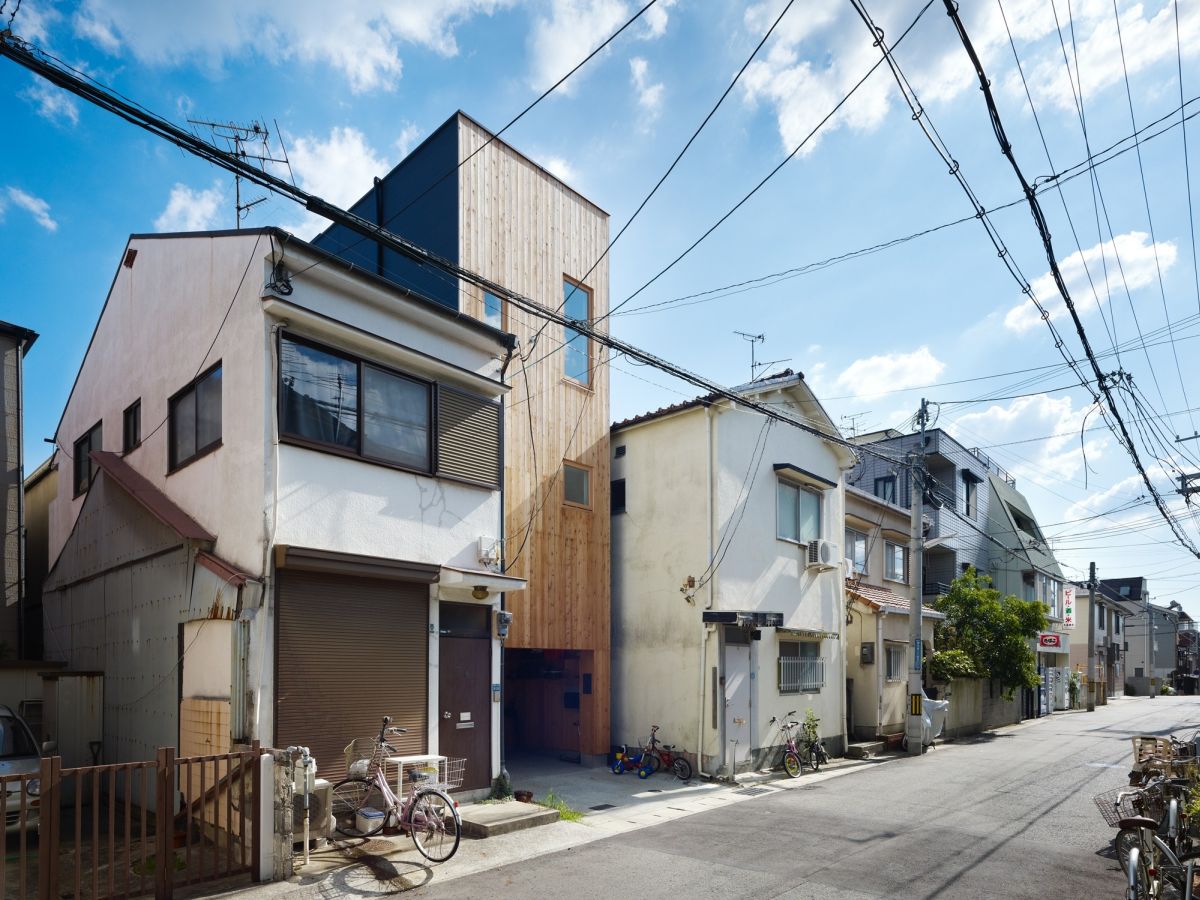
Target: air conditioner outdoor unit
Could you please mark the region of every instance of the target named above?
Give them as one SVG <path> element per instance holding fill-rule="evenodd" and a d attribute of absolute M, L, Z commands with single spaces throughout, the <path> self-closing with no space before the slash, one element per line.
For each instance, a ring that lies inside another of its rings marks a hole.
<path fill-rule="evenodd" d="M 839 547 L 831 541 L 817 539 L 808 542 L 806 567 L 824 570 L 836 568 L 839 560 Z"/>
<path fill-rule="evenodd" d="M 317 778 L 309 801 L 310 837 L 327 839 L 332 836 L 334 828 L 331 810 L 332 802 L 332 783 L 324 779 Z M 295 842 L 303 842 L 304 810 L 303 796 L 298 793 L 294 795 L 294 808 L 293 831 Z"/>

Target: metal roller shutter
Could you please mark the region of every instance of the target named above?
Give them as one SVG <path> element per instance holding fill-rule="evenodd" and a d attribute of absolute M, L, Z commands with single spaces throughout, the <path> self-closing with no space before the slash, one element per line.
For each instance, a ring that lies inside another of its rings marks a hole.
<path fill-rule="evenodd" d="M 344 749 L 355 738 L 378 735 L 382 715 L 392 715 L 393 724 L 409 730 L 390 742 L 403 754 L 425 753 L 427 749 L 428 631 L 428 585 L 280 569 L 278 573 L 275 747 L 308 746 L 316 758 L 320 777 L 332 780 L 345 774 Z"/>
<path fill-rule="evenodd" d="M 461 478 L 493 486 L 499 486 L 500 474 L 500 405 L 489 400 L 439 385 L 437 401 L 437 470 L 439 474 Z"/>

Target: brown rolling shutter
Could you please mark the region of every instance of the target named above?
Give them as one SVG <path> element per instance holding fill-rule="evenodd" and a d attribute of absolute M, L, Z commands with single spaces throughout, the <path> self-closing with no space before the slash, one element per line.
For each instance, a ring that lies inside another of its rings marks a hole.
<path fill-rule="evenodd" d="M 383 715 L 391 715 L 394 724 L 409 730 L 390 742 L 403 754 L 427 752 L 427 725 L 429 586 L 396 581 L 279 569 L 277 593 L 277 655 L 275 747 L 308 746 L 317 760 L 319 777 L 335 780 L 345 773 L 343 750 L 354 738 L 377 736 Z"/>
<path fill-rule="evenodd" d="M 437 474 L 470 480 L 491 486 L 500 486 L 500 405 L 489 400 L 440 385 L 438 389 L 437 446 Z"/>

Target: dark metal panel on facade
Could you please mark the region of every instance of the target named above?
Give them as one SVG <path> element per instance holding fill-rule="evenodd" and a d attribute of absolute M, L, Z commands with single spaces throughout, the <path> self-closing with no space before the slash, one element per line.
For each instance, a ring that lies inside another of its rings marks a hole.
<path fill-rule="evenodd" d="M 500 405 L 487 399 L 438 385 L 437 443 L 437 471 L 439 475 L 454 477 L 498 487 L 500 482 Z"/>
<path fill-rule="evenodd" d="M 409 730 L 390 741 L 401 754 L 419 754 L 427 750 L 428 635 L 429 589 L 425 584 L 279 569 L 277 587 L 277 621 L 275 747 L 307 746 L 317 759 L 319 776 L 332 780 L 345 773 L 344 749 L 353 739 L 378 735 L 382 716 L 391 715 L 394 724 Z"/>

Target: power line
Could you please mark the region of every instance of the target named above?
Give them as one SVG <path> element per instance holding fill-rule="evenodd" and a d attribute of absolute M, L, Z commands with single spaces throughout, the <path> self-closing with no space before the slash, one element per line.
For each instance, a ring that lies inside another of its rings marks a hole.
<path fill-rule="evenodd" d="M 1200 309 L 1200 268 L 1197 263 L 1197 250 L 1194 212 L 1192 198 L 1189 155 L 1187 137 L 1186 121 L 1181 112 L 1181 125 L 1187 193 L 1187 201 L 1193 264 L 1193 273 L 1196 292 L 1198 309 Z M 1180 95 L 1182 99 L 1184 93 L 1183 84 L 1182 60 L 1179 23 L 1178 0 L 1174 0 L 1174 18 L 1177 52 L 1177 65 Z"/>
<path fill-rule="evenodd" d="M 793 5 L 794 0 L 789 0 L 785 6 L 707 114 L 691 135 L 662 175 L 589 269 L 578 280 L 586 285 L 590 276 L 608 255 L 616 244 L 671 174 L 740 80 L 744 73 Z M 534 338 L 535 343 L 549 323 L 545 321 Z M 565 296 L 557 308 L 561 312 L 567 301 Z"/>
<path fill-rule="evenodd" d="M 811 426 L 758 400 L 735 391 L 633 345 L 597 330 L 592 323 L 569 318 L 538 302 L 390 232 L 376 224 L 340 208 L 242 160 L 167 121 L 132 104 L 54 64 L 49 57 L 7 31 L 0 34 L 0 53 L 53 83 L 200 158 L 300 204 L 306 209 L 371 239 L 429 269 L 439 271 L 487 291 L 527 313 L 568 328 L 636 362 L 649 365 L 707 392 L 714 399 L 724 399 L 784 424 L 790 425 L 850 451 L 854 455 L 871 451 L 841 437 L 834 426 Z"/>
<path fill-rule="evenodd" d="M 954 5 L 954 0 L 942 0 L 976 72 L 997 139 L 1003 153 L 1008 160 L 1024 191 L 1036 226 L 1041 238 L 1056 286 L 1072 319 L 1084 351 L 1091 365 L 1098 387 L 1105 397 L 1111 414 L 1131 459 L 1155 502 L 1163 518 L 1167 521 L 1180 544 L 1200 559 L 1200 552 L 1187 537 L 1169 512 L 1144 467 L 1115 402 L 1109 384 L 1094 355 L 1083 325 L 1079 317 L 1059 269 L 1048 228 L 1037 199 L 1015 159 L 1011 145 L 1007 138 L 991 90 L 990 83 Z"/>
<path fill-rule="evenodd" d="M 658 0 L 650 0 L 613 33 L 564 75 L 531 102 L 498 131 L 489 135 L 487 139 L 455 166 L 448 170 L 381 224 L 386 227 L 394 223 L 397 218 L 426 196 L 446 179 L 457 173 L 460 169 L 512 127 L 529 112 L 607 47 L 621 34 L 638 20 Z M 354 249 L 369 238 L 361 235 L 358 240 L 344 248 L 344 252 Z M 320 261 L 312 265 L 321 265 Z M 303 274 L 302 270 L 296 275 Z"/>

